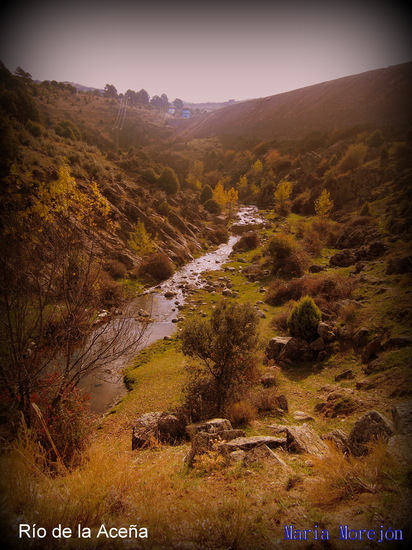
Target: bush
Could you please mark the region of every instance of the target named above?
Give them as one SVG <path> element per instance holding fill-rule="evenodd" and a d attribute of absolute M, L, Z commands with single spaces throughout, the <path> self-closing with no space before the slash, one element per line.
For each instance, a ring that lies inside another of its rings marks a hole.
<path fill-rule="evenodd" d="M 175 172 L 172 168 L 166 167 L 162 172 L 158 180 L 159 186 L 163 190 L 168 194 L 175 194 L 179 191 L 180 187 L 179 181 Z"/>
<path fill-rule="evenodd" d="M 71 120 L 65 120 L 60 122 L 56 125 L 55 130 L 56 134 L 61 137 L 70 139 L 74 141 L 81 139 L 81 133 L 78 127 Z"/>
<path fill-rule="evenodd" d="M 214 244 L 218 244 L 216 245 L 222 244 L 228 242 L 229 237 L 229 233 L 227 229 L 223 226 L 218 226 L 209 236 L 209 240 Z"/>
<path fill-rule="evenodd" d="M 44 129 L 42 125 L 36 122 L 34 122 L 30 120 L 28 120 L 27 124 L 26 122 L 26 127 L 29 132 L 35 137 L 41 137 L 43 134 Z"/>
<path fill-rule="evenodd" d="M 349 171 L 353 171 L 361 165 L 366 154 L 367 150 L 367 146 L 361 142 L 357 144 L 353 144 L 349 146 L 344 156 L 336 167 L 340 173 L 345 173 Z"/>
<path fill-rule="evenodd" d="M 321 313 L 314 301 L 310 296 L 305 296 L 299 301 L 293 309 L 288 320 L 288 325 L 291 336 L 294 337 L 300 338 L 309 342 L 317 339 L 318 337 L 317 328 L 321 319 Z"/>
<path fill-rule="evenodd" d="M 263 388 L 253 394 L 253 404 L 259 413 L 269 413 L 274 412 L 279 410 L 279 402 L 277 390 L 276 388 Z"/>
<path fill-rule="evenodd" d="M 210 320 L 194 318 L 188 320 L 182 330 L 181 336 L 183 353 L 199 361 L 192 369 L 193 383 L 190 391 L 199 391 L 198 380 L 206 380 L 200 388 L 205 388 L 209 391 L 213 390 L 208 396 L 212 403 L 208 402 L 203 394 L 187 395 L 187 401 L 199 402 L 208 409 L 216 407 L 219 414 L 223 413 L 228 405 L 233 401 L 241 387 L 251 381 L 254 371 L 255 361 L 254 354 L 258 344 L 258 317 L 256 312 L 250 305 L 237 303 L 227 300 L 221 300 L 213 311 Z"/>
<path fill-rule="evenodd" d="M 302 275 L 307 265 L 308 260 L 306 255 L 295 240 L 290 235 L 284 234 L 279 234 L 272 237 L 267 246 L 266 253 L 270 257 L 272 265 L 272 273 L 277 276 L 284 277 L 298 277 Z"/>
<path fill-rule="evenodd" d="M 173 264 L 166 254 L 160 252 L 152 254 L 145 259 L 139 267 L 138 274 L 143 277 L 148 275 L 152 278 L 157 282 L 165 280 L 172 276 L 174 272 L 174 268 Z"/>
<path fill-rule="evenodd" d="M 255 232 L 249 232 L 245 233 L 233 247 L 233 250 L 243 251 L 248 250 L 255 249 L 259 244 L 259 235 Z"/>
<path fill-rule="evenodd" d="M 212 199 L 208 199 L 203 205 L 205 209 L 206 210 L 210 213 L 219 215 L 221 212 L 221 208 L 219 204 L 216 200 Z"/>
<path fill-rule="evenodd" d="M 315 300 L 316 304 L 324 311 L 332 312 L 336 309 L 338 301 L 349 297 L 355 284 L 353 279 L 332 275 L 324 275 L 318 276 L 306 276 L 299 278 L 294 278 L 287 282 L 279 280 L 273 281 L 270 286 L 265 297 L 266 303 L 273 306 L 279 306 L 291 300 L 297 301 L 306 295 L 312 296 Z"/>

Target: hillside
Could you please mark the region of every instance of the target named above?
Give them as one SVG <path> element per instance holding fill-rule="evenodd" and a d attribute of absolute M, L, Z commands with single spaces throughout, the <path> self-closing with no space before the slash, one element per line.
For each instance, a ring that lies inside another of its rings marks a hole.
<path fill-rule="evenodd" d="M 392 126 L 403 125 L 407 127 L 411 124 L 412 118 L 410 91 L 412 84 L 412 62 L 401 65 L 380 69 L 327 82 L 264 98 L 247 101 L 224 108 L 192 121 L 180 130 L 180 135 L 185 138 L 218 136 L 235 137 L 240 136 L 255 139 L 295 139 L 315 131 L 326 131 L 343 129 L 355 124 L 362 125 Z"/>

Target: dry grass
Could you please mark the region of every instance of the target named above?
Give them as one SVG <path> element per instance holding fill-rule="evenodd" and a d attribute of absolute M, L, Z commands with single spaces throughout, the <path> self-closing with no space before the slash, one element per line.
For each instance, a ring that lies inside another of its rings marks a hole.
<path fill-rule="evenodd" d="M 358 458 L 345 455 L 331 444 L 326 459 L 315 459 L 315 472 L 317 479 L 313 481 L 308 492 L 309 499 L 316 505 L 328 507 L 339 503 L 344 500 L 349 500 L 362 493 L 377 493 L 381 492 L 390 486 L 392 491 L 396 475 L 396 467 L 394 462 L 388 454 L 386 444 L 382 442 L 378 442 L 370 447 L 370 452 L 367 456 Z"/>
<path fill-rule="evenodd" d="M 92 539 L 62 541 L 50 539 L 41 540 L 41 548 L 68 547 L 96 548 L 96 531 L 103 522 L 108 527 L 136 525 L 148 528 L 150 544 L 141 547 L 172 548 L 186 541 L 192 543 L 194 548 L 271 548 L 270 515 L 278 512 L 278 503 L 274 498 L 265 509 L 267 528 L 262 525 L 263 508 L 259 507 L 254 510 L 249 506 L 261 498 L 253 489 L 254 478 L 241 483 L 224 472 L 225 466 L 223 457 L 206 457 L 193 473 L 186 473 L 183 464 L 183 457 L 187 447 L 164 447 L 161 451 L 152 449 L 133 453 L 119 449 L 111 438 L 102 437 L 91 446 L 80 468 L 56 476 L 50 475 L 38 446 L 32 442 L 28 431 L 10 447 L 8 455 L 2 458 L 3 488 L 7 497 L 6 508 L 15 526 L 21 522 L 44 527 L 48 533 L 59 523 L 75 532 L 79 523 L 92 529 Z M 110 548 L 117 548 L 116 541 L 112 541 Z M 270 497 L 268 491 L 263 500 L 268 501 Z M 139 548 L 139 540 L 133 546 Z"/>

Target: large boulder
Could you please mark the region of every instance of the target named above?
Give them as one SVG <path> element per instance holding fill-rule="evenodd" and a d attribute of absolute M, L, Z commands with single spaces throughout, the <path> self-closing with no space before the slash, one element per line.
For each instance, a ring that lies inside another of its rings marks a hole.
<path fill-rule="evenodd" d="M 307 424 L 303 424 L 302 426 L 286 426 L 286 449 L 290 452 L 301 454 L 304 453 L 314 455 L 319 457 L 323 457 L 327 451 L 327 446 L 322 440 L 312 427 Z"/>
<path fill-rule="evenodd" d="M 143 448 L 157 441 L 163 443 L 176 444 L 181 442 L 185 435 L 185 426 L 182 420 L 171 413 L 167 412 L 149 412 L 138 417 L 133 428 L 132 435 L 132 450 Z"/>
<path fill-rule="evenodd" d="M 363 456 L 369 453 L 368 444 L 379 439 L 387 441 L 394 432 L 389 420 L 377 411 L 370 411 L 358 419 L 349 435 L 347 444 L 350 451 L 354 456 Z"/>

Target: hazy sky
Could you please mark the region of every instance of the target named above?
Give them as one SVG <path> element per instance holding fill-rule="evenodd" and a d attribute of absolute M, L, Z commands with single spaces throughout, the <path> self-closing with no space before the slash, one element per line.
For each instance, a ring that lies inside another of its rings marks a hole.
<path fill-rule="evenodd" d="M 254 0 L 225 3 L 202 2 L 126 1 L 37 0 L 30 2 L 4 2 L 0 1 L 0 59 L 12 72 L 18 66 L 31 73 L 34 79 L 77 82 L 89 86 L 103 88 L 106 83 L 114 84 L 118 91 L 146 89 L 150 96 L 166 93 L 171 102 L 177 97 L 191 102 L 238 100 L 266 96 L 341 77 L 412 60 L 411 39 L 411 19 L 406 8 L 409 2 L 387 1 L 286 0 L 282 2 Z"/>

